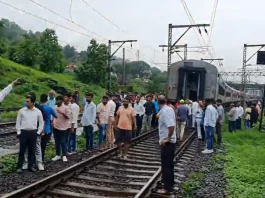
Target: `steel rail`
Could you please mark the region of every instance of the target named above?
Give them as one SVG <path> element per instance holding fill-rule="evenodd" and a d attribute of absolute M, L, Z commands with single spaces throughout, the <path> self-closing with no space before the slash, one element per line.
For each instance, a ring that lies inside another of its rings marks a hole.
<path fill-rule="evenodd" d="M 143 187 L 134 197 L 135 198 L 143 198 L 147 196 L 153 186 L 158 180 L 161 177 L 162 173 L 162 168 L 159 168 L 157 171 Z M 193 140 L 196 134 L 196 131 L 193 131 L 191 135 L 184 141 L 176 151 L 175 154 L 174 161 L 182 152 Z"/>
<path fill-rule="evenodd" d="M 31 197 L 43 192 L 48 189 L 58 184 L 63 181 L 65 181 L 69 178 L 89 167 L 91 167 L 103 161 L 116 153 L 118 149 L 118 147 L 117 147 L 110 149 L 101 153 L 101 154 L 94 156 L 84 161 L 78 163 L 68 168 L 46 178 L 36 182 L 32 184 L 22 188 L 10 193 L 4 195 L 0 198 L 22 198 Z M 157 130 L 158 129 L 154 129 L 137 137 L 132 140 L 132 145 L 133 145 L 149 137 L 149 136 L 154 134 Z"/>

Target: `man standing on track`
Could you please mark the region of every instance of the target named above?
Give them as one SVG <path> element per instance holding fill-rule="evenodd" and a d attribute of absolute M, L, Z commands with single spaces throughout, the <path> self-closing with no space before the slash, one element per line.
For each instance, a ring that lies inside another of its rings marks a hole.
<path fill-rule="evenodd" d="M 67 132 L 67 130 L 69 127 L 70 111 L 68 107 L 64 105 L 63 104 L 64 99 L 63 96 L 57 96 L 56 99 L 57 104 L 54 109 L 57 114 L 58 118 L 54 120 L 54 135 L 56 152 L 56 156 L 51 160 L 56 161 L 61 159 L 61 149 L 62 151 L 62 158 L 64 162 L 67 162 L 66 153 L 67 155 L 67 142 L 66 138 L 68 137 Z"/>
<path fill-rule="evenodd" d="M 107 104 L 108 106 L 109 115 L 108 122 L 107 132 L 106 137 L 107 141 L 107 145 L 109 148 L 113 148 L 114 146 L 114 129 L 115 119 L 116 105 L 115 100 L 116 102 L 116 96 L 112 94 L 109 94 L 109 100 Z"/>
<path fill-rule="evenodd" d="M 176 123 L 175 113 L 172 108 L 166 105 L 167 104 L 165 96 L 161 95 L 158 98 L 158 102 L 161 110 L 159 112 L 158 128 L 159 130 L 159 143 L 161 146 L 161 157 L 162 175 L 162 179 L 163 189 L 159 190 L 158 193 L 165 194 L 171 193 L 173 191 L 174 179 L 174 162 L 173 164 L 176 141 L 176 129 L 175 131 Z"/>
<path fill-rule="evenodd" d="M 77 97 L 77 95 L 73 94 L 72 94 L 70 98 L 71 112 L 72 117 L 71 118 L 71 126 L 68 136 L 69 134 L 68 143 L 68 154 L 73 154 L 77 152 L 76 147 L 76 132 L 78 125 L 78 117 L 80 112 L 80 108 L 78 104 L 76 103 Z"/>
<path fill-rule="evenodd" d="M 17 171 L 18 173 L 22 173 L 22 168 L 24 160 L 24 155 L 27 148 L 28 150 L 28 170 L 34 172 L 36 171 L 33 167 L 35 150 L 37 137 L 38 136 L 40 135 L 44 127 L 44 123 L 42 114 L 40 110 L 33 106 L 35 102 L 36 98 L 32 96 L 28 95 L 26 101 L 26 107 L 23 108 L 19 110 L 16 122 L 16 125 L 17 135 L 19 139 L 20 143 L 20 148 L 18 162 L 17 167 Z"/>
<path fill-rule="evenodd" d="M 192 127 L 195 128 L 196 118 L 197 113 L 199 108 L 199 105 L 197 101 L 194 101 L 192 104 L 191 110 L 192 112 Z"/>
<path fill-rule="evenodd" d="M 86 150 L 88 151 L 92 151 L 94 148 L 94 136 L 93 132 L 94 128 L 93 125 L 95 123 L 96 119 L 96 106 L 92 100 L 93 100 L 93 94 L 91 93 L 86 93 L 86 105 L 85 105 L 81 121 L 83 128 L 84 126 L 84 130 L 86 141 Z"/>
<path fill-rule="evenodd" d="M 189 109 L 188 108 L 184 103 L 185 103 L 184 100 L 180 100 L 180 104 L 177 109 L 176 111 L 177 119 L 176 117 L 177 123 L 177 135 L 179 140 L 182 141 L 184 135 L 185 129 L 186 124 L 188 120 Z"/>
<path fill-rule="evenodd" d="M 116 122 L 118 128 L 118 132 L 116 142 L 117 146 L 118 144 L 120 154 L 119 155 L 118 157 L 122 157 L 125 159 L 127 159 L 127 154 L 129 147 L 131 143 L 132 137 L 132 124 L 134 124 L 134 129 L 136 132 L 137 128 L 136 117 L 136 113 L 134 109 L 130 106 L 129 105 L 129 98 L 127 97 L 123 99 L 123 106 L 120 107 L 117 113 Z M 122 151 L 122 143 L 124 143 L 124 154 Z"/>
<path fill-rule="evenodd" d="M 135 112 L 136 110 L 136 115 L 137 127 L 136 136 L 139 136 L 140 132 L 141 134 L 142 125 L 143 117 L 145 113 L 145 109 L 143 105 L 143 104 L 140 103 L 140 96 L 137 96 L 135 105 L 134 106 Z"/>
<path fill-rule="evenodd" d="M 152 116 L 155 112 L 155 106 L 151 100 L 151 96 L 149 94 L 147 97 L 147 101 L 144 105 L 145 109 L 145 113 L 143 119 L 144 130 L 147 129 L 145 130 L 150 130 L 151 126 Z"/>
<path fill-rule="evenodd" d="M 107 103 L 108 103 L 108 96 L 103 96 L 102 101 L 97 107 L 97 118 L 99 131 L 98 138 L 98 143 L 99 149 L 101 152 L 104 148 L 105 149 L 106 136 L 106 132 L 108 124 L 109 118 L 109 107 Z"/>

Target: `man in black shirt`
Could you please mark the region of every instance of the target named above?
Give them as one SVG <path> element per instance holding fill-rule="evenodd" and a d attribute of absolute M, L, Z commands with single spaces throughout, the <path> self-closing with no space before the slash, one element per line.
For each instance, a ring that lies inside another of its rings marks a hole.
<path fill-rule="evenodd" d="M 144 105 L 145 109 L 145 113 L 143 121 L 143 127 L 144 125 L 143 129 L 146 130 L 150 130 L 151 126 L 152 117 L 155 112 L 155 106 L 152 101 L 151 98 L 151 97 L 149 94 L 147 97 L 147 101 Z"/>

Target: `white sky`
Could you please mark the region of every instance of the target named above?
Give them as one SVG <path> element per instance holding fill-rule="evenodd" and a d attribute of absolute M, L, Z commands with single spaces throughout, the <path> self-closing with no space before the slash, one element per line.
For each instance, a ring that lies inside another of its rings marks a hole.
<path fill-rule="evenodd" d="M 118 40 L 136 39 L 140 42 L 134 44 L 131 50 L 130 44 L 124 45 L 128 48 L 126 51 L 126 58 L 136 61 L 136 51 L 140 49 L 140 59 L 145 61 L 154 66 L 152 63 L 166 63 L 167 59 L 166 49 L 163 54 L 158 46 L 159 44 L 167 44 L 168 24 L 182 25 L 190 23 L 182 5 L 181 0 L 110 0 L 84 0 L 114 23 L 117 24 L 120 29 L 125 30 L 128 34 L 118 29 L 89 7 L 81 0 L 73 0 L 72 11 L 72 17 L 73 21 L 98 34 L 107 39 Z M 220 0 L 218 4 L 216 16 L 211 39 L 211 42 L 216 54 L 215 58 L 224 58 L 223 63 L 225 67 L 220 70 L 233 71 L 242 66 L 243 48 L 243 43 L 254 44 L 260 44 L 265 43 L 264 35 L 265 31 L 263 16 L 265 4 L 265 0 Z M 27 30 L 42 31 L 46 28 L 51 28 L 55 29 L 60 40 L 65 41 L 80 50 L 86 49 L 89 42 L 90 38 L 70 31 L 20 12 L 1 4 L 1 1 L 22 9 L 67 27 L 91 36 L 97 38 L 99 42 L 107 43 L 107 40 L 103 40 L 83 29 L 55 15 L 33 3 L 29 0 L 0 0 L 0 13 L 0 17 L 14 21 Z M 215 0 L 185 0 L 196 23 L 210 23 Z M 71 0 L 34 0 L 43 5 L 51 9 L 67 18 L 70 18 L 69 11 Z M 193 30 L 190 30 L 178 44 L 188 44 L 188 46 L 200 46 Z M 188 53 L 188 58 L 209 58 L 208 54 Z M 173 42 L 178 38 L 185 29 L 173 30 Z M 203 39 L 208 43 L 208 38 L 201 27 Z M 248 49 L 248 56 L 251 56 L 255 49 Z M 173 55 L 173 62 L 179 60 L 178 55 Z M 158 66 L 162 70 L 166 70 L 166 64 Z M 121 57 L 122 49 L 116 54 Z M 201 38 L 198 33 L 201 44 L 205 45 Z M 255 64 L 256 58 L 250 63 Z"/>

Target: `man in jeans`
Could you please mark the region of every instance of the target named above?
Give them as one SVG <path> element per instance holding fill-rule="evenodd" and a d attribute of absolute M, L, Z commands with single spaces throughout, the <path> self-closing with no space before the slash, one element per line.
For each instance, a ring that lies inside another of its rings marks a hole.
<path fill-rule="evenodd" d="M 175 150 L 176 140 L 176 132 L 175 128 L 176 124 L 176 120 L 175 113 L 173 109 L 167 105 L 165 96 L 160 95 L 158 98 L 158 102 L 160 107 L 158 125 L 159 133 L 159 143 L 161 147 L 161 158 L 162 178 L 162 182 L 163 188 L 158 191 L 158 193 L 165 194 L 171 193 L 173 191 L 174 179 L 174 161 L 173 163 Z"/>
<path fill-rule="evenodd" d="M 28 170 L 34 172 L 36 171 L 33 167 L 36 144 L 37 137 L 40 136 L 41 133 L 44 127 L 44 123 L 42 114 L 40 110 L 35 107 L 34 106 L 34 102 L 35 104 L 36 97 L 28 95 L 26 99 L 26 107 L 23 108 L 19 110 L 17 117 L 16 124 L 17 136 L 19 139 L 20 145 L 18 161 L 17 167 L 17 171 L 18 173 L 22 173 L 22 168 L 24 161 L 24 155 L 27 148 L 28 150 Z"/>
<path fill-rule="evenodd" d="M 213 144 L 214 128 L 216 127 L 217 117 L 218 119 L 218 114 L 216 108 L 213 107 L 213 100 L 211 99 L 206 99 L 206 101 L 205 102 L 207 107 L 206 108 L 205 113 L 204 124 L 206 136 L 206 145 L 207 143 L 206 149 L 201 153 L 208 154 L 213 153 Z"/>
<path fill-rule="evenodd" d="M 224 109 L 222 105 L 222 100 L 218 99 L 217 102 L 217 109 L 218 117 L 216 125 L 217 142 L 218 146 L 220 146 L 222 142 L 222 132 L 221 128 L 224 121 L 225 114 L 224 113 Z"/>
<path fill-rule="evenodd" d="M 176 120 L 177 118 L 177 136 L 180 141 L 182 141 L 184 134 L 184 132 L 187 120 L 188 120 L 189 110 L 187 106 L 185 104 L 184 100 L 180 100 L 180 104 L 177 109 L 176 112 L 177 110 L 176 114 L 177 116 Z"/>
<path fill-rule="evenodd" d="M 66 153 L 67 155 L 67 136 L 68 138 L 67 130 L 69 125 L 70 113 L 69 108 L 63 104 L 64 99 L 63 96 L 57 96 L 56 99 L 57 104 L 54 108 L 57 115 L 57 119 L 54 120 L 54 135 L 56 151 L 56 155 L 52 160 L 54 161 L 61 160 L 61 155 L 64 162 L 67 162 Z M 61 149 L 62 151 L 62 155 L 61 154 Z"/>
<path fill-rule="evenodd" d="M 108 105 L 108 96 L 103 96 L 102 101 L 97 107 L 97 118 L 99 131 L 98 138 L 98 143 L 99 149 L 101 152 L 104 148 L 105 149 L 106 136 L 106 132 L 108 124 L 109 118 L 109 109 L 110 107 Z"/>
<path fill-rule="evenodd" d="M 95 123 L 96 119 L 96 106 L 93 102 L 92 100 L 93 98 L 93 94 L 91 93 L 86 93 L 86 105 L 85 105 L 82 117 L 81 122 L 84 128 L 84 130 L 86 141 L 86 149 L 88 152 L 93 150 L 94 149 L 94 145 L 93 128 L 93 124 Z"/>
<path fill-rule="evenodd" d="M 151 96 L 147 96 L 147 101 L 144 105 L 145 109 L 145 113 L 143 119 L 143 121 L 144 129 L 149 130 L 150 130 L 151 126 L 152 116 L 155 112 L 155 106 L 153 102 L 151 100 Z"/>

